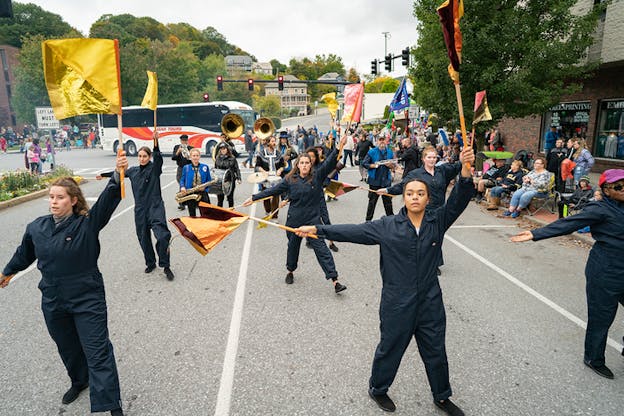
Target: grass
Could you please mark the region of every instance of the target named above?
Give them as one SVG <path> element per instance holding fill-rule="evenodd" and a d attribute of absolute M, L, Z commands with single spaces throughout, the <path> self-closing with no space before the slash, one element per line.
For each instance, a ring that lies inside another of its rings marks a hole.
<path fill-rule="evenodd" d="M 34 192 L 42 189 L 46 189 L 51 182 L 60 177 L 73 176 L 73 172 L 69 169 L 61 165 L 56 167 L 53 171 L 45 175 L 35 175 L 28 171 L 22 170 L 0 174 L 0 202 L 5 201 Z"/>

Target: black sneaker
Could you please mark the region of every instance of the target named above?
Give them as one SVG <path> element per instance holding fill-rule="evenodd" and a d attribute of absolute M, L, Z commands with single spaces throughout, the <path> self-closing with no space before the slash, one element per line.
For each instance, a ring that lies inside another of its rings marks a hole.
<path fill-rule="evenodd" d="M 592 369 L 595 373 L 605 378 L 610 379 L 614 379 L 614 375 L 610 369 L 605 365 L 595 365 L 588 361 L 584 361 L 585 365 Z"/>
<path fill-rule="evenodd" d="M 111 416 L 124 416 L 123 412 L 121 408 L 117 409 L 115 409 L 110 411 Z"/>
<path fill-rule="evenodd" d="M 62 399 L 62 403 L 65 404 L 69 404 L 73 402 L 78 398 L 80 393 L 88 387 L 88 383 L 83 385 L 72 385 L 68 391 L 63 395 Z"/>
<path fill-rule="evenodd" d="M 334 252 L 338 252 L 339 250 L 339 248 L 332 242 L 329 246 L 330 250 L 332 250 Z"/>
<path fill-rule="evenodd" d="M 437 275 L 437 276 L 441 276 L 442 272 L 441 274 L 441 270 L 438 266 L 436 271 Z"/>
<path fill-rule="evenodd" d="M 288 272 L 285 279 L 285 283 L 288 284 L 293 284 L 294 280 L 294 277 L 292 272 Z"/>
<path fill-rule="evenodd" d="M 347 289 L 347 287 L 338 282 L 336 282 L 334 286 L 335 292 L 335 293 L 339 293 Z"/>
<path fill-rule="evenodd" d="M 174 274 L 169 267 L 165 267 L 164 270 L 165 275 L 168 280 L 170 281 L 174 280 Z"/>
<path fill-rule="evenodd" d="M 374 395 L 369 389 L 369 395 L 376 403 L 381 409 L 387 412 L 393 412 L 396 410 L 396 406 L 390 397 L 386 394 Z"/>
<path fill-rule="evenodd" d="M 148 273 L 150 273 L 156 269 L 156 265 L 149 265 L 151 266 L 147 266 L 144 272 L 147 274 Z"/>
<path fill-rule="evenodd" d="M 439 408 L 441 409 L 449 415 L 452 416 L 464 416 L 464 412 L 458 407 L 449 399 L 445 399 L 447 400 L 440 401 L 434 400 L 434 404 Z"/>

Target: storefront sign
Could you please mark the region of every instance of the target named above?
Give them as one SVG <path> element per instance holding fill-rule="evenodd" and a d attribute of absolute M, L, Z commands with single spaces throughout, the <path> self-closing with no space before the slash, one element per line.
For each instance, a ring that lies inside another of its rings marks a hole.
<path fill-rule="evenodd" d="M 580 103 L 561 103 L 557 105 L 550 108 L 550 111 L 570 111 L 587 110 L 587 111 L 591 110 L 591 103 L 587 102 L 582 102 Z"/>
<path fill-rule="evenodd" d="M 606 102 L 606 108 L 609 109 L 624 109 L 624 101 L 608 101 L 610 102 Z"/>

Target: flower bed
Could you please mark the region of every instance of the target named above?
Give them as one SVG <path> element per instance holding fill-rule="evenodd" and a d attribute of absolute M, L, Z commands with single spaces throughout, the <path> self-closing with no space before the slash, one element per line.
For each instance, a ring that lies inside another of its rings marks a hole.
<path fill-rule="evenodd" d="M 58 166 L 52 171 L 45 175 L 35 175 L 28 171 L 20 170 L 12 172 L 8 172 L 0 175 L 0 201 L 6 201 L 40 190 L 47 188 L 49 184 L 59 177 L 73 176 L 73 172 L 69 169 L 63 166 Z M 81 177 L 73 177 L 80 183 Z"/>

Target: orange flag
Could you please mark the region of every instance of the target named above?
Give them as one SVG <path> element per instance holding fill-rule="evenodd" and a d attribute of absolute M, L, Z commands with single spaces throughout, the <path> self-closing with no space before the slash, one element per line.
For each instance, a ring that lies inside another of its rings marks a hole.
<path fill-rule="evenodd" d="M 459 83 L 459 66 L 461 62 L 462 38 L 462 34 L 460 30 L 459 22 L 464 13 L 463 0 L 445 0 L 437 9 L 441 24 L 448 55 L 450 62 L 448 69 L 449 74 L 454 82 Z"/>
<path fill-rule="evenodd" d="M 234 211 L 209 204 L 200 202 L 199 207 L 200 213 L 200 217 L 184 217 L 171 219 L 170 221 L 180 233 L 200 254 L 205 255 L 212 250 L 215 246 L 246 221 L 249 217 Z"/>
<path fill-rule="evenodd" d="M 325 193 L 331 197 L 335 198 L 338 196 L 343 195 L 351 191 L 359 188 L 359 186 L 348 184 L 348 183 L 331 180 L 325 189 Z"/>

